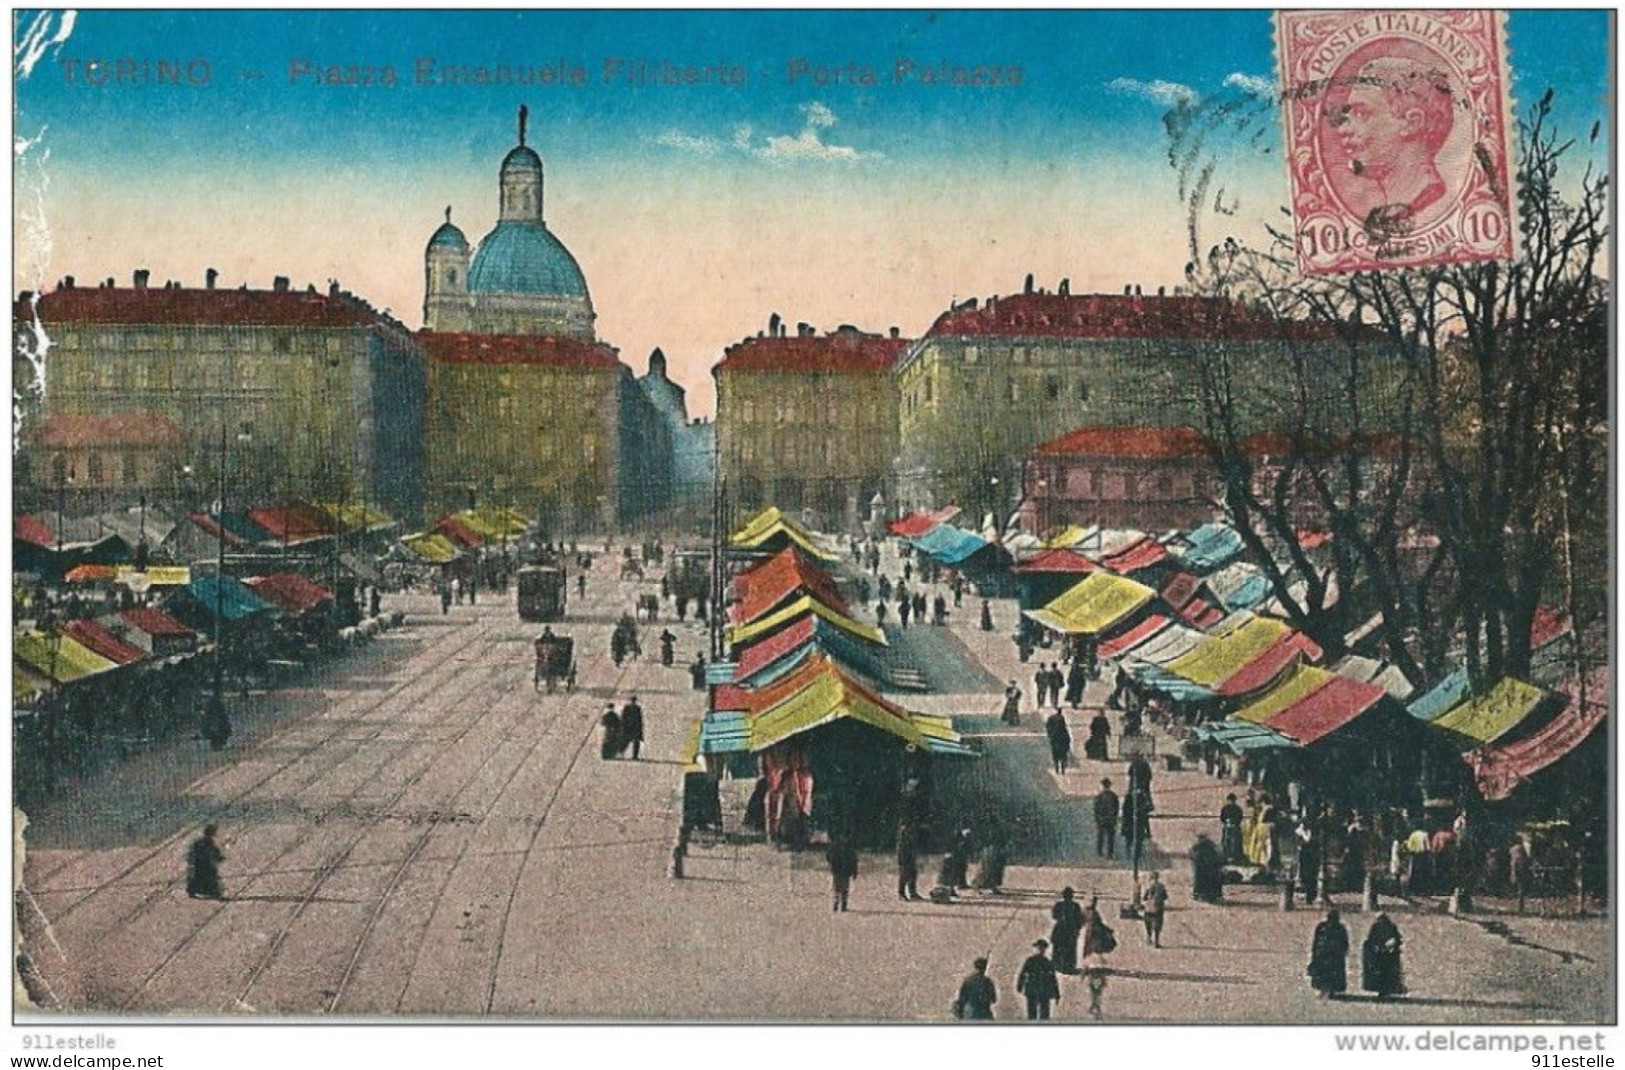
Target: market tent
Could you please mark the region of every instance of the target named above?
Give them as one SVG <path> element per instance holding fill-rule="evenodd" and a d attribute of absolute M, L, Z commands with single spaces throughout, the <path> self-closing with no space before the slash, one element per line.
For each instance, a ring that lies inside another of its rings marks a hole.
<path fill-rule="evenodd" d="M 1206 641 L 1207 635 L 1178 622 L 1173 622 L 1137 646 L 1131 653 L 1130 660 L 1134 661 L 1163 665 L 1189 652 Z"/>
<path fill-rule="evenodd" d="M 298 502 L 284 505 L 254 509 L 249 512 L 249 518 L 269 533 L 274 541 L 282 545 L 299 545 L 332 537 L 334 530 L 328 517 L 319 510 Z"/>
<path fill-rule="evenodd" d="M 1329 674 L 1330 678 L 1324 686 L 1315 689 L 1295 703 L 1268 720 L 1268 727 L 1307 746 L 1338 731 L 1386 699 L 1387 695 L 1380 687 Z"/>
<path fill-rule="evenodd" d="M 971 753 L 954 732 L 927 734 L 908 711 L 868 691 L 827 663 L 807 684 L 785 699 L 751 716 L 749 750 L 759 752 L 793 737 L 839 720 L 855 721 L 889 734 L 904 743 L 936 753 Z"/>
<path fill-rule="evenodd" d="M 961 567 L 977 555 L 982 553 L 992 544 L 981 536 L 943 523 L 922 535 L 908 540 L 917 549 L 943 564 L 952 567 Z"/>
<path fill-rule="evenodd" d="M 1097 570 L 1099 566 L 1087 557 L 1071 549 L 1060 548 L 1043 550 L 1031 558 L 1015 566 L 1013 571 L 1019 575 L 1034 574 L 1086 574 Z"/>
<path fill-rule="evenodd" d="M 1406 702 L 1415 694 L 1415 688 L 1398 668 L 1384 661 L 1352 654 L 1330 667 L 1338 674 L 1383 687 L 1391 697 L 1400 702 Z"/>
<path fill-rule="evenodd" d="M 214 574 L 206 574 L 193 578 L 189 585 L 176 593 L 182 599 L 178 605 L 195 604 L 210 618 L 220 615 L 228 622 L 238 621 L 270 610 L 271 606 L 243 583 L 230 576 L 220 577 Z M 177 605 L 166 604 L 166 610 L 175 615 Z"/>
<path fill-rule="evenodd" d="M 20 541 L 45 549 L 54 549 L 56 544 L 56 536 L 51 527 L 37 517 L 30 514 L 14 515 L 14 541 Z"/>
<path fill-rule="evenodd" d="M 445 537 L 460 548 L 473 549 L 482 546 L 484 541 L 481 535 L 456 515 L 449 515 L 440 519 L 434 526 L 433 531 Z"/>
<path fill-rule="evenodd" d="M 738 599 L 728 612 L 735 623 L 744 623 L 765 615 L 786 601 L 802 594 L 811 595 L 826 606 L 850 617 L 851 611 L 826 572 L 810 560 L 797 548 L 791 545 L 767 560 L 735 576 L 734 587 Z"/>
<path fill-rule="evenodd" d="M 923 534 L 940 524 L 947 523 L 962 512 L 958 507 L 949 506 L 942 509 L 933 511 L 917 511 L 902 519 L 888 522 L 886 526 L 891 534 L 905 538 L 913 538 Z"/>
<path fill-rule="evenodd" d="M 413 556 L 423 561 L 434 564 L 446 564 L 461 556 L 461 551 L 445 536 L 437 533 L 427 532 L 405 536 L 400 539 L 400 545 Z"/>
<path fill-rule="evenodd" d="M 1205 575 L 1225 566 L 1237 559 L 1243 551 L 1243 541 L 1239 532 L 1227 525 L 1220 523 L 1209 523 L 1195 529 L 1185 537 L 1189 547 L 1180 554 L 1181 559 L 1189 570 L 1199 575 Z"/>
<path fill-rule="evenodd" d="M 1096 649 L 1097 657 L 1104 659 L 1115 658 L 1130 652 L 1159 634 L 1170 625 L 1170 617 L 1154 613 L 1147 616 L 1132 626 L 1101 640 Z"/>
<path fill-rule="evenodd" d="M 1098 570 L 1043 608 L 1026 612 L 1026 616 L 1053 631 L 1069 634 L 1098 634 L 1123 621 L 1150 601 L 1155 593 L 1151 588 L 1124 577 Z"/>
<path fill-rule="evenodd" d="M 334 600 L 332 592 L 296 573 L 284 572 L 249 578 L 245 583 L 265 600 L 295 615 L 305 613 Z"/>
<path fill-rule="evenodd" d="M 1127 575 L 1160 563 L 1169 558 L 1167 548 L 1149 536 L 1144 536 L 1130 545 L 1100 556 L 1100 565 L 1121 575 Z"/>
<path fill-rule="evenodd" d="M 64 575 L 64 581 L 72 583 L 110 582 L 116 577 L 118 570 L 117 566 L 109 564 L 82 564 L 69 569 Z"/>
<path fill-rule="evenodd" d="M 1235 698 L 1260 692 L 1282 678 L 1292 667 L 1305 661 L 1316 662 L 1324 655 L 1322 649 L 1302 633 L 1291 630 L 1280 636 L 1234 673 L 1224 679 L 1216 690 L 1221 696 Z"/>
<path fill-rule="evenodd" d="M 1504 677 L 1483 695 L 1470 698 L 1428 722 L 1430 727 L 1451 733 L 1475 744 L 1493 743 L 1517 727 L 1535 712 L 1547 698 L 1547 694 L 1539 688 L 1511 677 Z"/>
<path fill-rule="evenodd" d="M 1225 612 L 1221 601 L 1207 587 L 1201 579 L 1187 572 L 1176 572 L 1163 584 L 1159 593 L 1163 601 L 1188 623 L 1199 628 L 1210 628 L 1223 618 Z"/>
<path fill-rule="evenodd" d="M 1436 685 L 1410 703 L 1408 709 L 1411 715 L 1420 721 L 1432 721 L 1458 706 L 1470 696 L 1471 682 L 1467 669 L 1463 668 L 1450 673 Z"/>
<path fill-rule="evenodd" d="M 63 632 L 93 652 L 121 666 L 148 659 L 148 652 L 124 640 L 97 621 L 86 619 L 79 619 L 64 625 Z"/>
<path fill-rule="evenodd" d="M 844 668 L 873 681 L 892 683 L 889 669 L 878 646 L 846 633 L 811 612 L 789 626 L 736 652 L 738 663 L 735 680 L 756 687 L 763 687 L 794 671 L 810 657 L 823 653 Z"/>
<path fill-rule="evenodd" d="M 1511 796 L 1518 786 L 1559 761 L 1580 746 L 1606 718 L 1608 711 L 1608 672 L 1604 668 L 1588 679 L 1588 696 L 1583 705 L 1576 699 L 1536 733 L 1520 741 L 1476 749 L 1462 756 L 1472 769 L 1480 793 L 1488 801 L 1501 801 Z"/>
<path fill-rule="evenodd" d="M 70 683 L 117 668 L 117 663 L 91 650 L 66 633 L 56 637 L 56 651 L 52 651 L 52 640 L 38 630 L 14 635 L 14 658 L 45 677 L 62 684 Z"/>
<path fill-rule="evenodd" d="M 191 569 L 186 566 L 151 566 L 144 570 L 139 570 L 133 565 L 116 565 L 114 583 L 131 586 L 137 583 L 143 583 L 148 587 L 183 587 L 191 583 Z"/>
<path fill-rule="evenodd" d="M 1069 525 L 1044 539 L 1041 544 L 1048 549 L 1067 549 L 1076 547 L 1099 533 L 1099 528 L 1095 526 L 1085 528 L 1075 525 Z"/>
<path fill-rule="evenodd" d="M 359 531 L 376 531 L 394 526 L 395 522 L 385 513 L 365 505 L 354 503 L 335 503 L 319 502 L 312 505 L 324 515 L 333 531 L 349 534 Z"/>
<path fill-rule="evenodd" d="M 193 513 L 190 518 L 194 523 L 212 537 L 218 539 L 223 531 L 226 544 L 235 546 L 277 543 L 276 537 L 253 520 L 249 514 L 239 511 L 227 510 L 217 514 Z"/>
<path fill-rule="evenodd" d="M 832 562 L 838 560 L 838 556 L 820 548 L 809 533 L 775 507 L 769 505 L 730 537 L 730 544 L 737 549 L 749 551 L 774 552 L 792 544 L 798 547 L 817 560 Z"/>
<path fill-rule="evenodd" d="M 528 521 L 523 514 L 511 508 L 495 507 L 480 507 L 451 514 L 451 518 L 473 533 L 480 539 L 487 543 L 520 537 L 528 531 Z"/>
<path fill-rule="evenodd" d="M 823 604 L 810 596 L 803 596 L 795 601 L 763 617 L 731 628 L 728 634 L 729 642 L 737 646 L 771 634 L 805 614 L 812 613 L 851 634 L 880 645 L 887 644 L 882 631 L 861 623 Z"/>
<path fill-rule="evenodd" d="M 1147 662 L 1133 661 L 1127 667 L 1129 673 L 1141 687 L 1158 692 L 1177 703 L 1211 702 L 1216 697 L 1210 688 L 1203 686 L 1171 672 L 1162 666 Z"/>
<path fill-rule="evenodd" d="M 1217 743 L 1239 753 L 1257 749 L 1291 749 L 1299 746 L 1295 741 L 1263 725 L 1228 720 L 1195 725 L 1191 731 L 1200 740 Z"/>
<path fill-rule="evenodd" d="M 1334 677 L 1328 671 L 1305 665 L 1300 665 L 1273 688 L 1264 694 L 1255 698 L 1232 713 L 1233 719 L 1259 724 L 1266 724 L 1279 714 L 1328 685 Z"/>
<path fill-rule="evenodd" d="M 1222 634 L 1210 636 L 1208 641 L 1184 656 L 1167 663 L 1169 670 L 1191 681 L 1211 687 L 1215 687 L 1242 669 L 1289 631 L 1288 626 L 1279 621 L 1264 617 L 1255 617 L 1240 626 Z"/>
<path fill-rule="evenodd" d="M 130 642 L 147 650 L 155 656 L 165 656 L 190 652 L 196 647 L 197 633 L 162 610 L 150 607 L 138 607 L 121 611 L 118 617 L 130 627 L 127 637 Z"/>

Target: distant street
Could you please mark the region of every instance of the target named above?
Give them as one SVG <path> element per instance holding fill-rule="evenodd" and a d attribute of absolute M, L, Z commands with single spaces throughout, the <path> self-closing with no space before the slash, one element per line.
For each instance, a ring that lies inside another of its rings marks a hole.
<path fill-rule="evenodd" d="M 1234 892 L 1226 906 L 1192 905 L 1183 854 L 1196 830 L 1209 830 L 1225 785 L 1192 771 L 1160 773 L 1151 864 L 1164 867 L 1173 898 L 1164 949 L 1154 952 L 1117 908 L 1131 893 L 1127 864 L 1095 859 L 1089 793 L 1122 763 L 1088 763 L 1056 778 L 1035 712 L 1008 729 L 995 716 L 1004 679 L 1032 683 L 1007 639 L 1014 603 L 995 602 L 1000 628 L 983 634 L 964 610 L 947 630 L 913 627 L 901 647 L 963 662 L 929 667 L 929 679 L 980 689 L 902 698 L 916 707 L 951 713 L 986 754 L 942 773 L 937 800 L 948 816 L 994 805 L 1014 839 L 1006 895 L 967 894 L 950 906 L 898 901 L 890 854 L 864 854 L 848 915 L 831 914 L 822 852 L 780 852 L 763 843 L 695 844 L 682 882 L 666 874 L 682 801 L 679 756 L 703 698 L 690 689 L 686 665 L 705 644 L 700 624 L 642 624 L 644 659 L 616 668 L 608 658 L 611 623 L 659 580 L 621 581 L 604 557 L 557 632 L 574 636 L 581 680 L 575 694 L 538 695 L 531 686 L 531 625 L 518 620 L 511 598 L 490 593 L 443 616 L 428 594 L 388 597 L 385 609 L 406 609 L 408 623 L 295 686 L 242 702 L 233 747 L 220 755 L 185 740 L 139 755 L 32 812 L 19 914 L 41 1001 L 77 1013 L 432 1015 L 571 1018 L 940 1020 L 972 956 L 990 953 L 1003 1017 L 1020 1016 L 1012 978 L 1033 939 L 1049 934 L 1049 908 L 1062 884 L 1098 892 L 1121 941 L 1105 1005 L 1108 1020 L 1231 1022 L 1596 1021 L 1608 1012 L 1606 922 L 1488 916 L 1455 920 L 1427 905 L 1395 904 L 1413 998 L 1393 1004 L 1315 1001 L 1302 973 L 1317 911 L 1278 912 L 1272 890 Z M 645 761 L 601 761 L 593 732 L 604 703 L 637 693 L 647 713 Z M 211 819 L 222 826 L 226 903 L 189 899 L 184 892 L 185 845 Z M 1087 998 L 1067 979 L 1059 1017 L 1081 1019 Z M 660 627 L 679 633 L 675 667 L 658 665 Z M 1356 946 L 1367 925 L 1354 902 L 1344 904 Z M 724 785 L 731 806 L 749 784 Z"/>

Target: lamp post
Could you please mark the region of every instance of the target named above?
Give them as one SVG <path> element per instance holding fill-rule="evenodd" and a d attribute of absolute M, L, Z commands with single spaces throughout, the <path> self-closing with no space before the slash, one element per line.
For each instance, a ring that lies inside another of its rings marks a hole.
<path fill-rule="evenodd" d="M 213 672 L 213 693 L 203 721 L 202 732 L 214 750 L 222 749 L 230 737 L 232 730 L 224 699 L 224 658 L 226 646 L 226 629 L 224 617 L 224 601 L 226 542 L 224 522 L 227 498 L 228 444 L 225 424 L 222 420 L 220 431 L 220 448 L 216 523 L 217 531 L 217 559 L 215 613 L 216 639 Z M 244 431 L 237 436 L 238 444 L 246 446 L 252 437 Z"/>

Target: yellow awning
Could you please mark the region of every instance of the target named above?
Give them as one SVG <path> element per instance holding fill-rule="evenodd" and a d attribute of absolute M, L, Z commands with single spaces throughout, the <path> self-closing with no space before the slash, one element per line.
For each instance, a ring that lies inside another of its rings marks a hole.
<path fill-rule="evenodd" d="M 460 556 L 460 552 L 454 544 L 444 536 L 437 533 L 428 532 L 406 536 L 401 539 L 401 544 L 418 557 L 435 564 L 443 564 L 453 560 Z"/>
<path fill-rule="evenodd" d="M 64 684 L 116 668 L 116 663 L 98 654 L 66 635 L 58 637 L 58 647 L 53 655 L 50 640 L 40 632 L 30 632 L 14 637 L 14 657 L 43 675 Z"/>
<path fill-rule="evenodd" d="M 921 747 L 926 745 L 925 737 L 905 710 L 876 702 L 856 688 L 836 671 L 830 669 L 816 676 L 812 682 L 783 701 L 752 718 L 750 725 L 750 750 L 756 752 L 810 730 L 843 718 L 855 720 L 892 735 L 908 744 Z"/>
<path fill-rule="evenodd" d="M 392 522 L 388 516 L 380 511 L 358 503 L 314 503 L 314 507 L 334 526 L 335 530 L 345 533 L 388 525 Z"/>
<path fill-rule="evenodd" d="M 27 705 L 44 693 L 47 685 L 42 678 L 14 661 L 13 670 L 13 705 Z"/>
<path fill-rule="evenodd" d="M 1221 636 L 1213 637 L 1190 652 L 1170 662 L 1165 668 L 1182 678 L 1207 687 L 1216 686 L 1244 666 L 1288 631 L 1288 626 L 1282 622 L 1264 617 L 1255 617 L 1241 626 Z"/>
<path fill-rule="evenodd" d="M 146 582 L 151 586 L 187 586 L 191 581 L 190 568 L 185 566 L 153 566 L 145 569 Z M 130 578 L 138 573 L 134 565 L 119 565 L 114 582 L 127 584 Z"/>
<path fill-rule="evenodd" d="M 756 549 L 780 534 L 809 554 L 823 561 L 835 561 L 839 558 L 819 547 L 801 526 L 782 513 L 777 507 L 770 506 L 755 516 L 741 529 L 730 537 L 730 545 L 747 550 Z"/>
<path fill-rule="evenodd" d="M 470 510 L 465 510 L 455 514 L 455 518 L 486 541 L 517 537 L 527 530 L 526 516 L 510 508 L 496 508 L 486 507 Z"/>
<path fill-rule="evenodd" d="M 1072 634 L 1097 634 L 1109 628 L 1149 602 L 1156 594 L 1151 588 L 1124 577 L 1103 571 L 1095 572 L 1043 607 L 1028 615 L 1055 630 Z"/>
<path fill-rule="evenodd" d="M 1068 525 L 1060 531 L 1043 540 L 1041 544 L 1044 549 L 1060 549 L 1073 547 L 1087 538 L 1093 533 L 1093 529 L 1088 529 L 1075 525 Z"/>
<path fill-rule="evenodd" d="M 729 642 L 733 644 L 747 642 L 759 635 L 765 634 L 809 612 L 814 614 L 849 633 L 880 645 L 886 645 L 885 635 L 880 630 L 863 624 L 830 608 L 810 595 L 803 596 L 781 609 L 730 629 Z"/>
<path fill-rule="evenodd" d="M 1469 700 L 1430 722 L 1430 726 L 1450 731 L 1481 744 L 1491 743 L 1512 729 L 1531 713 L 1546 696 L 1540 688 L 1507 676 L 1483 696 Z"/>
<path fill-rule="evenodd" d="M 1234 713 L 1234 718 L 1262 725 L 1328 684 L 1333 679 L 1333 674 L 1321 669 L 1310 666 L 1301 665 L 1286 677 L 1273 689 Z"/>

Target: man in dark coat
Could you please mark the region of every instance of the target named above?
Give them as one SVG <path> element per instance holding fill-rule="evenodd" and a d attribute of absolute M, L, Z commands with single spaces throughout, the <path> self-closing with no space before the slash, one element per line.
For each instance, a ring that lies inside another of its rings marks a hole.
<path fill-rule="evenodd" d="M 1160 940 L 1165 917 L 1168 894 L 1166 887 L 1160 880 L 1160 873 L 1153 871 L 1142 897 L 1142 913 L 1148 942 L 1155 948 L 1160 948 Z"/>
<path fill-rule="evenodd" d="M 1054 923 L 1050 937 L 1054 947 L 1054 968 L 1061 973 L 1073 974 L 1077 972 L 1077 944 L 1085 922 L 1085 916 L 1081 905 L 1075 901 L 1075 890 L 1069 886 L 1062 890 L 1061 899 L 1052 906 L 1052 918 Z"/>
<path fill-rule="evenodd" d="M 674 662 L 674 648 L 676 636 L 667 629 L 663 629 L 659 638 L 661 646 L 661 662 L 664 667 L 671 667 Z"/>
<path fill-rule="evenodd" d="M 644 728 L 643 711 L 635 695 L 623 706 L 620 716 L 621 751 L 630 746 L 632 760 L 639 760 L 641 745 L 644 739 Z"/>
<path fill-rule="evenodd" d="M 980 614 L 980 630 L 990 632 L 994 630 L 994 622 L 991 611 L 990 601 L 987 599 L 983 599 Z"/>
<path fill-rule="evenodd" d="M 1046 953 L 1049 944 L 1044 938 L 1034 941 L 1035 952 L 1024 961 L 1016 980 L 1016 991 L 1026 996 L 1028 1020 L 1048 1020 L 1050 1016 L 1050 1003 L 1059 1001 L 1061 996 L 1056 969 Z"/>
<path fill-rule="evenodd" d="M 690 666 L 691 686 L 694 691 L 704 691 L 706 687 L 706 666 L 703 655 L 697 654 L 695 660 Z"/>
<path fill-rule="evenodd" d="M 1346 960 L 1349 949 L 1349 936 L 1337 910 L 1330 908 L 1313 933 L 1311 955 L 1307 970 L 1312 986 L 1322 998 L 1336 998 L 1347 990 Z"/>
<path fill-rule="evenodd" d="M 216 839 L 218 829 L 215 824 L 206 826 L 201 837 L 193 842 L 188 851 L 187 895 L 196 898 L 224 899 L 218 865 L 225 859 Z"/>
<path fill-rule="evenodd" d="M 1121 808 L 1120 800 L 1113 790 L 1109 779 L 1102 779 L 1101 790 L 1094 799 L 1094 818 L 1097 832 L 1096 841 L 1097 856 L 1103 856 L 1110 859 L 1115 857 L 1114 845 Z"/>
<path fill-rule="evenodd" d="M 1245 816 L 1234 793 L 1226 795 L 1226 802 L 1221 808 L 1218 815 L 1221 832 L 1221 852 L 1225 863 L 1237 864 L 1242 861 L 1242 826 Z"/>
<path fill-rule="evenodd" d="M 1074 709 L 1080 708 L 1088 678 L 1087 670 L 1081 658 L 1075 656 L 1067 673 L 1066 684 L 1066 702 Z"/>
<path fill-rule="evenodd" d="M 899 826 L 896 855 L 898 871 L 898 895 L 901 900 L 917 900 L 921 898 L 917 889 L 918 874 L 917 837 L 912 825 L 904 823 Z"/>
<path fill-rule="evenodd" d="M 621 742 L 620 738 L 621 728 L 619 715 L 615 709 L 613 703 L 609 703 L 599 719 L 600 747 L 601 760 L 610 760 L 615 758 L 621 750 Z"/>
<path fill-rule="evenodd" d="M 1203 902 L 1216 903 L 1222 900 L 1222 863 L 1219 851 L 1207 834 L 1198 834 L 1196 841 L 1190 850 L 1193 874 L 1193 898 Z"/>
<path fill-rule="evenodd" d="M 1378 913 L 1362 946 L 1362 988 L 1377 995 L 1377 999 L 1386 999 L 1406 992 L 1401 961 L 1402 936 L 1386 913 Z"/>
<path fill-rule="evenodd" d="M 1089 734 L 1085 747 L 1086 757 L 1095 761 L 1106 761 L 1109 757 L 1109 739 L 1111 731 L 1110 722 L 1103 709 L 1097 709 L 1089 724 Z"/>
<path fill-rule="evenodd" d="M 852 881 L 858 873 L 858 856 L 856 850 L 843 838 L 833 839 L 827 853 L 827 859 L 832 878 L 833 898 L 833 911 L 838 912 L 846 912 L 848 908 L 848 897 Z"/>
<path fill-rule="evenodd" d="M 1065 717 L 1058 706 L 1053 713 L 1045 720 L 1045 726 L 1051 752 L 1054 771 L 1058 774 L 1064 774 L 1071 755 L 1072 739 Z"/>
<path fill-rule="evenodd" d="M 994 1018 L 993 1008 L 998 999 L 995 983 L 987 976 L 988 958 L 980 957 L 973 961 L 973 972 L 963 980 L 953 1006 L 954 1017 L 963 1020 L 990 1020 Z"/>
<path fill-rule="evenodd" d="M 1049 704 L 1048 695 L 1049 682 L 1047 665 L 1041 663 L 1034 676 L 1036 703 L 1039 708 Z"/>

